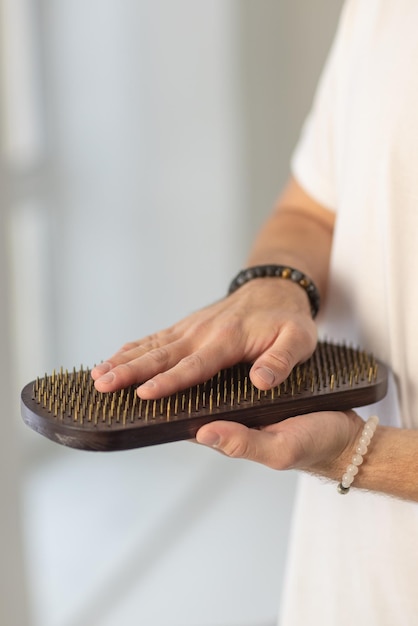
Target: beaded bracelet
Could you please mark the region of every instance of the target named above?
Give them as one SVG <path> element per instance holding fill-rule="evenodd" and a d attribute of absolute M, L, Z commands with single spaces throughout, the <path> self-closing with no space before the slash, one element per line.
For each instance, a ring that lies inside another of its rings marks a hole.
<path fill-rule="evenodd" d="M 310 278 L 298 270 L 288 266 L 278 265 L 262 265 L 242 269 L 232 281 L 229 287 L 228 296 L 246 283 L 256 278 L 271 277 L 277 277 L 290 280 L 301 286 L 305 291 L 309 299 L 312 317 L 315 318 L 319 310 L 320 298 L 318 289 Z"/>
<path fill-rule="evenodd" d="M 364 425 L 362 433 L 351 461 L 342 477 L 341 481 L 338 485 L 337 489 L 340 494 L 347 494 L 349 491 L 352 483 L 359 470 L 359 466 L 363 463 L 363 456 L 367 453 L 368 447 L 377 427 L 380 419 L 376 416 L 371 416 Z"/>

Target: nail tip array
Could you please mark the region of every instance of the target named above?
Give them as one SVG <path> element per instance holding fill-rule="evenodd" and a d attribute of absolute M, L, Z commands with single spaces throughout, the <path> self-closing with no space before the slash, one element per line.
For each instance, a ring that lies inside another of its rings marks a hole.
<path fill-rule="evenodd" d="M 310 359 L 294 368 L 289 377 L 278 386 L 268 391 L 261 391 L 252 384 L 249 377 L 250 364 L 242 363 L 219 372 L 208 381 L 159 400 L 143 400 L 138 397 L 134 386 L 114 392 L 102 393 L 95 388 L 90 369 L 82 367 L 70 371 L 61 369 L 38 379 L 25 387 L 22 393 L 22 415 L 27 424 L 49 437 L 48 430 L 54 431 L 54 423 L 61 433 L 66 427 L 83 438 L 83 431 L 108 432 L 144 428 L 155 425 L 198 419 L 200 424 L 207 420 L 228 418 L 241 422 L 240 415 L 251 412 L 268 413 L 270 423 L 274 421 L 275 409 L 279 415 L 282 406 L 289 406 L 294 402 L 297 411 L 306 402 L 306 412 L 310 412 L 317 398 L 331 396 L 374 386 L 378 380 L 382 367 L 370 353 L 342 344 L 335 344 L 323 341 L 319 343 Z"/>

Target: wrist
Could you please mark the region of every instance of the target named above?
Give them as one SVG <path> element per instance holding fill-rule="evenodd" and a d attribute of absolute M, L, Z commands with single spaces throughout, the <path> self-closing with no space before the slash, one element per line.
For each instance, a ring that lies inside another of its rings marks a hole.
<path fill-rule="evenodd" d="M 265 265 L 259 265 L 246 268 L 240 271 L 231 282 L 228 291 L 228 295 L 232 294 L 238 289 L 249 282 L 255 280 L 278 279 L 284 281 L 288 281 L 296 285 L 304 291 L 308 300 L 312 317 L 315 318 L 319 310 L 320 300 L 319 292 L 316 286 L 311 279 L 307 275 L 295 268 L 285 265 L 278 265 L 269 264 Z"/>
<path fill-rule="evenodd" d="M 363 463 L 365 457 L 369 451 L 369 447 L 375 434 L 379 421 L 378 417 L 375 415 L 368 418 L 363 427 L 360 436 L 357 440 L 355 449 L 345 470 L 338 485 L 338 492 L 343 495 L 348 493 Z"/>
<path fill-rule="evenodd" d="M 296 284 L 290 281 L 285 280 L 279 281 L 275 278 L 269 278 L 267 277 L 261 280 L 253 280 L 248 282 L 231 294 L 226 297 L 235 299 L 243 306 L 247 306 L 253 308 L 255 304 L 257 308 L 260 311 L 272 308 L 276 310 L 276 319 L 283 318 L 288 319 L 301 316 L 307 320 L 302 323 L 309 326 L 317 327 L 312 317 L 308 298 L 302 289 Z"/>
<path fill-rule="evenodd" d="M 306 464 L 298 469 L 334 481 L 339 482 L 347 467 L 351 462 L 353 456 L 363 428 L 365 423 L 361 417 L 354 411 L 341 412 L 337 411 L 333 411 L 329 414 L 333 419 L 328 420 L 329 424 L 327 433 L 328 437 L 323 437 L 321 442 L 325 445 L 320 458 L 313 463 Z"/>

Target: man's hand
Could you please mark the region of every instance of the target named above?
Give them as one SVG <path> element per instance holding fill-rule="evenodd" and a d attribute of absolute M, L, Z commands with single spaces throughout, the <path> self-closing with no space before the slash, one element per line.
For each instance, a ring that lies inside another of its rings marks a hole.
<path fill-rule="evenodd" d="M 300 286 L 280 278 L 259 278 L 248 283 L 226 298 L 189 316 L 171 327 L 140 340 L 125 345 L 109 359 L 93 369 L 92 374 L 97 389 L 102 392 L 109 392 L 134 384 L 139 384 L 138 393 L 143 399 L 156 399 L 206 380 L 222 369 L 241 361 L 254 362 L 250 374 L 253 384 L 263 390 L 276 386 L 286 378 L 295 365 L 307 359 L 315 349 L 317 338 L 316 327 L 311 317 L 308 298 Z"/>
<path fill-rule="evenodd" d="M 353 411 L 337 412 L 328 411 L 315 413 L 294 417 L 258 430 L 249 428 L 237 423 L 225 421 L 212 422 L 200 428 L 196 437 L 197 442 L 214 448 L 228 456 L 235 458 L 242 458 L 263 464 L 271 468 L 279 470 L 298 469 L 337 480 L 340 479 L 350 461 L 364 423 L 362 419 Z"/>
<path fill-rule="evenodd" d="M 140 340 L 125 345 L 104 363 L 97 366 L 92 372 L 96 387 L 100 392 L 109 392 L 133 384 L 139 384 L 138 394 L 145 399 L 157 399 L 208 379 L 222 369 L 241 361 L 254 363 L 250 374 L 253 384 L 263 391 L 277 385 L 285 379 L 295 365 L 307 359 L 314 351 L 317 338 L 316 327 L 312 319 L 307 295 L 300 286 L 281 278 L 257 278 L 240 287 L 236 292 L 216 303 L 189 316 L 167 329 Z M 276 208 L 259 233 L 248 260 L 249 265 L 280 263 L 294 267 L 307 274 L 315 283 L 323 300 L 326 293 L 329 260 L 335 217 L 333 213 L 310 197 L 294 179 L 290 180 L 279 200 Z"/>

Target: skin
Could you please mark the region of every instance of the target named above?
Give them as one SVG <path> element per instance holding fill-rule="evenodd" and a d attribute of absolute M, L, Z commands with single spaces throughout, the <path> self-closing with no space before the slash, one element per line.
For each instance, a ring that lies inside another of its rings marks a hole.
<path fill-rule="evenodd" d="M 140 340 L 126 344 L 106 361 L 95 367 L 92 373 L 96 388 L 102 392 L 110 392 L 139 382 L 138 395 L 145 400 L 159 398 L 208 379 L 221 369 L 243 360 L 254 362 L 250 374 L 253 384 L 264 391 L 283 381 L 297 363 L 302 362 L 312 354 L 317 340 L 316 326 L 311 316 L 308 298 L 301 287 L 283 279 L 263 278 L 250 281 L 228 297 L 194 313 L 170 327 Z M 231 457 L 248 459 L 279 470 L 298 469 L 339 481 L 353 454 L 364 423 L 354 411 L 342 412 L 324 412 L 297 417 L 257 430 L 232 422 L 217 421 L 203 426 L 196 435 L 197 442 L 211 447 Z M 322 302 L 325 298 L 335 215 L 311 197 L 291 178 L 274 211 L 261 230 L 249 255 L 248 266 L 270 263 L 287 264 L 309 275 L 319 289 Z M 418 432 L 378 426 L 364 463 L 354 482 L 354 488 L 363 488 L 418 502 L 418 485 L 415 479 L 418 469 Z"/>

